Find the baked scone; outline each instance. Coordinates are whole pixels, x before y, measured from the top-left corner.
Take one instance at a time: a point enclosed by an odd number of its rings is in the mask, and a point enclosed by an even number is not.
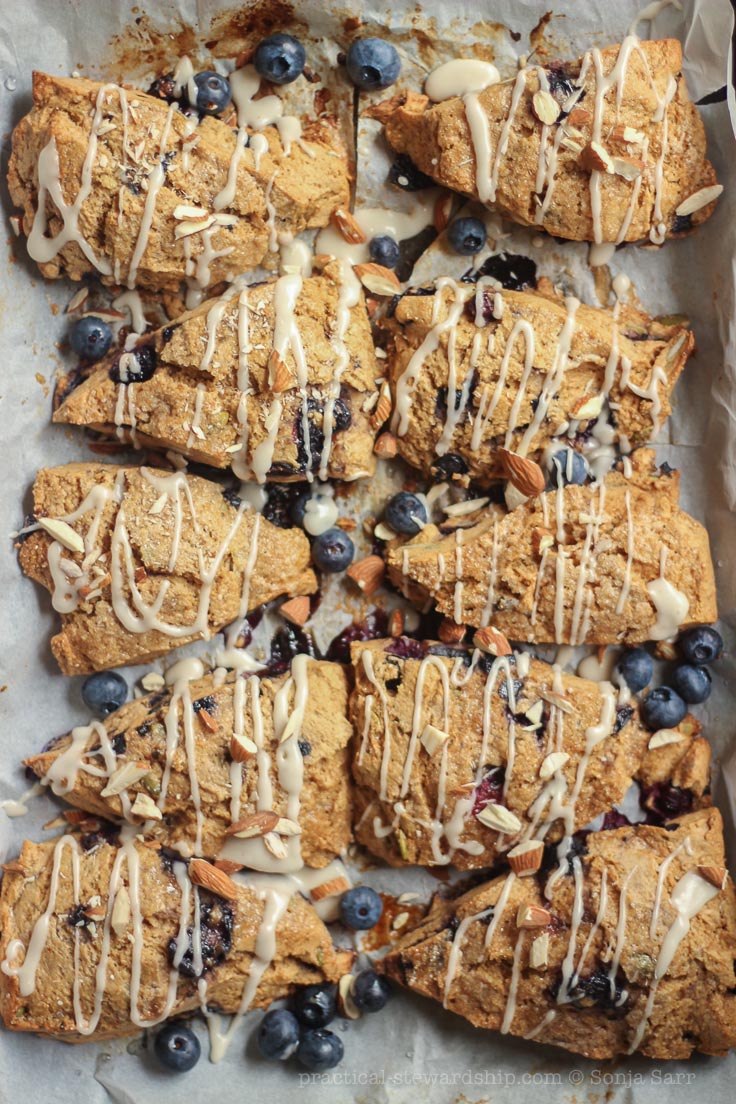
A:
[[[668,237],[681,235],[711,216],[718,193],[714,170],[706,158],[705,130],[696,106],[689,101],[682,69],[682,47],[678,40],[644,41],[629,36],[620,44],[592,49],[575,62],[548,66],[528,65],[514,78],[479,91],[431,105],[427,97],[413,94],[381,106],[387,140],[396,151],[408,155],[419,169],[440,184],[474,198],[514,222],[540,228],[560,238],[613,243],[646,239],[660,244]]]
[[[465,470],[481,484],[504,475],[498,447],[538,460],[557,436],[579,448],[620,442],[629,450],[652,440],[670,412],[670,395],[694,345],[693,335],[681,321],[658,320],[619,302],[613,310],[590,308],[571,296],[567,300],[538,292],[497,290],[483,277],[476,286],[441,278],[432,295],[408,293],[401,298],[389,323],[388,372],[394,403],[393,426],[400,456],[428,474],[438,459],[450,454],[455,470]]]
[[[241,479],[302,480],[316,475],[348,481],[374,473],[373,445],[375,431],[363,406],[376,392],[384,372],[376,358],[365,303],[356,278],[344,264],[335,261],[310,279],[294,274],[255,287],[231,288],[223,297],[205,303],[137,343],[130,351],[119,350],[107,357],[66,398],[54,415],[54,420],[132,437],[140,443],[176,449],[194,460],[220,468],[232,467]]]
[[[51,648],[64,674],[75,675],[121,665],[147,662],[185,643],[210,636],[235,619],[280,594],[301,595],[316,590],[308,540],[301,530],[276,528],[240,501],[229,501],[218,484],[179,472],[82,462],[41,470],[34,485],[34,512],[42,527],[28,534],[19,550],[22,571],[52,592],[52,603],[62,619],[62,631],[51,640]]]
[[[356,838],[370,850],[393,866],[452,864],[461,868],[491,867],[519,843],[534,838],[552,842],[572,834],[620,802],[647,756],[650,779],[669,780],[679,762],[687,758],[690,765],[678,774],[678,782],[687,779],[692,803],[699,803],[709,781],[709,751],[707,743],[683,732],[681,742],[647,752],[651,734],[642,727],[635,705],[620,705],[614,687],[561,673],[560,669],[522,653],[497,659],[473,649],[402,639],[354,644],[351,650],[356,683],[351,699],[351,716],[357,736],[352,759],[356,787]]]
[[[339,978],[350,956],[334,950],[329,933],[311,905],[297,893],[297,884],[260,875],[253,882],[240,873],[231,878],[203,860],[183,861],[175,853],[155,850],[133,839],[120,845],[97,841],[89,850],[72,834],[53,842],[25,842],[18,859],[5,867],[0,898],[0,1012],[7,1028],[52,1035],[70,1042],[126,1036],[171,1016],[203,1005],[228,1013],[267,1005],[299,985]],[[192,936],[198,915],[199,939]]]
[[[187,279],[201,290],[274,259],[279,236],[326,225],[333,210],[349,202],[348,161],[334,129],[321,122],[300,139],[283,144],[275,125],[261,130],[261,146],[244,146],[235,129],[213,117],[186,116],[178,108],[142,91],[88,80],[33,73],[33,109],[15,126],[7,180],[13,202],[22,210],[29,252],[46,278],[66,275],[78,281],[91,272],[109,284],[176,290]]]
[[[470,519],[471,527],[445,536],[432,524],[404,545],[393,541],[387,554],[390,579],[411,599],[423,604],[431,597],[439,610],[459,624],[494,626],[511,640],[579,644],[631,643],[672,638],[682,626],[717,620],[714,575],[706,529],[678,507],[679,473],[668,468],[654,470],[652,451],[643,449],[632,455],[629,478],[621,471],[612,471],[598,484],[567,485],[531,498],[509,512],[493,506]]]
[[[276,679],[229,675],[224,680],[212,674],[190,683],[179,683],[124,705],[105,720],[64,736],[41,753],[26,760],[26,765],[71,805],[107,819],[122,818],[143,827],[147,837],[186,854],[229,858],[254,869],[279,872],[298,870],[304,865],[320,869],[346,850],[351,837],[351,800],[348,746],[353,731],[347,716],[347,685],[344,667],[296,656],[290,672]],[[249,838],[232,835],[238,824]]]
[[[736,943],[736,894],[725,868],[722,822],[717,809],[698,811],[662,828],[642,824],[588,835],[583,848],[567,861],[564,875],[518,877],[511,873],[472,890],[455,901],[437,899],[425,923],[401,939],[384,961],[384,969],[396,981],[439,1002],[476,1024],[601,1059],[639,1051],[651,1058],[685,1059],[694,1051],[723,1056],[736,1042],[736,975],[733,962]]]

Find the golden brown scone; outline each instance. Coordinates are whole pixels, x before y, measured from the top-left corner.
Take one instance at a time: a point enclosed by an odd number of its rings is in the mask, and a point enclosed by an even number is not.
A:
[[[629,38],[620,45],[591,50],[575,63],[554,65],[545,70],[531,64],[514,78],[464,98],[456,96],[431,106],[426,96],[410,95],[382,107],[386,136],[395,150],[408,155],[418,168],[442,185],[479,200],[515,223],[539,227],[552,235],[575,240],[605,242],[636,241],[648,237],[656,243],[687,232],[710,216],[720,189],[696,194],[715,185],[715,172],[706,158],[705,130],[697,109],[689,100],[682,71],[682,52],[679,40],[645,41]]]
[[[6,1028],[49,1034],[70,1042],[126,1036],[164,1018],[200,1007],[197,981],[206,980],[205,1003],[226,1013],[237,1013],[248,980],[255,990],[250,1006],[263,1007],[300,985],[339,978],[349,957],[334,950],[329,933],[310,904],[290,887],[280,893],[278,885],[249,885],[247,875],[237,875],[235,884],[219,871],[219,884],[233,899],[194,886],[193,867],[177,857],[134,841],[120,847],[98,839],[87,851],[74,836],[64,836],[60,842],[24,843],[20,856],[4,873],[0,898],[0,955],[5,967],[0,973],[0,1009]],[[275,923],[275,945],[268,961],[254,954],[259,931],[272,932]],[[197,896],[200,910],[201,965],[198,961],[191,934]],[[48,932],[43,935],[44,913],[49,913]],[[268,938],[259,941],[259,954],[263,956]],[[75,987],[78,991],[79,1012],[75,1014]],[[274,913],[272,921],[263,917],[267,909]],[[95,996],[101,1005],[95,1014]]]
[[[545,885],[545,877],[500,877],[451,902],[438,900],[425,923],[399,941],[384,961],[385,971],[396,981],[439,1002],[474,1023],[602,1060],[637,1050],[650,1058],[681,1059],[696,1051],[723,1056],[736,1042],[736,977],[733,964],[736,941],[736,893],[726,873],[721,816],[713,809],[688,815],[664,829],[643,824],[587,835],[585,850],[567,862],[565,873]]]
[[[272,260],[278,234],[325,226],[333,209],[349,202],[347,162],[334,131],[325,125],[286,152],[275,126],[262,130],[268,148],[258,156],[247,146],[236,162],[233,196],[224,194],[236,144],[236,131],[218,118],[206,117],[199,123],[162,101],[141,91],[87,80],[33,73],[33,108],[14,129],[8,179],[12,200],[21,210],[30,253],[46,278],[66,275],[77,281],[94,272],[106,283],[174,290],[187,278],[203,289]],[[202,208],[198,231],[176,238],[183,222],[180,207]],[[39,216],[39,181],[42,187],[42,209]]]
[[[221,486],[197,477],[153,469],[80,462],[40,471],[34,486],[34,510],[36,519],[78,518],[62,525],[60,539],[43,530],[33,531],[22,543],[18,557],[23,571],[50,591],[55,608],[61,614],[62,630],[50,643],[63,674],[76,675],[115,666],[147,662],[183,644],[211,636],[240,615],[281,594],[298,595],[316,591],[307,538],[301,530],[277,528],[242,503],[235,507],[223,494]]]
[[[710,778],[711,750],[707,739],[701,735],[701,726],[692,714],[688,714],[674,731],[679,739],[647,749],[636,773],[636,779],[643,789],[643,804],[656,815],[668,819],[710,802]]]
[[[341,301],[349,275],[338,262],[310,279],[293,275],[243,290],[231,289],[225,296],[202,304],[164,328],[140,340],[133,351],[111,353],[63,402],[53,417],[58,422],[88,426],[109,434],[120,430],[144,443],[178,450],[194,460],[221,468],[233,467],[240,478],[303,480],[313,473],[346,481],[374,473],[373,446],[375,431],[362,405],[374,394],[383,372],[376,357],[363,295],[358,292],[354,305],[346,310]]]
[[[653,454],[644,448],[633,454],[630,478],[614,470],[599,484],[570,485],[530,498],[509,512],[490,507],[473,526],[446,537],[432,524],[407,543],[391,542],[387,556],[390,579],[419,605],[432,598],[440,611],[457,622],[474,626],[491,624],[511,640],[579,644],[631,643],[672,637],[684,626],[717,620],[714,576],[707,533],[703,526],[678,508],[679,472],[653,469]]]
[[[146,837],[214,860],[227,844],[226,855],[256,869],[293,870],[303,866],[321,868],[347,849],[351,834],[351,795],[348,746],[353,730],[347,718],[347,681],[343,666],[299,657],[294,660],[291,673],[274,679],[229,675],[224,682],[210,675],[184,686],[174,686],[130,702],[90,728],[72,753],[73,735],[67,734],[42,753],[26,760],[26,765],[73,806],[105,818],[123,818],[145,828]],[[279,858],[264,841],[269,822],[283,817],[301,833],[284,837],[271,825],[288,850]],[[242,840],[228,834],[235,821],[256,822],[256,811],[277,814],[263,823],[255,839]],[[305,697],[303,720],[282,745],[280,738],[301,694]],[[126,782],[124,767],[133,773],[121,792],[106,792]],[[84,769],[90,762],[97,769],[92,774]]]
[[[356,784],[356,837],[370,850],[394,866],[451,864],[466,869],[492,866],[520,841],[533,838],[553,842],[583,827],[621,801],[646,757],[650,764],[647,780],[660,779],[659,801],[678,761],[695,742],[682,731],[682,743],[647,752],[651,734],[642,726],[635,704],[620,706],[613,686],[575,677],[527,655],[498,659],[467,648],[401,639],[354,644],[351,650],[356,683],[351,699],[351,717],[357,735],[353,756],[353,773]],[[687,781],[688,809],[699,803],[708,781],[707,741],[695,741],[706,745],[703,762]],[[493,817],[514,815],[507,832],[501,832]],[[678,772],[676,786],[684,782],[684,772]]]
[[[576,299],[523,291],[495,291],[491,286],[459,284],[443,280],[433,295],[406,295],[398,302],[390,331],[388,370],[395,406],[393,425],[400,455],[413,466],[428,473],[436,463],[441,472],[444,457],[482,483],[504,475],[498,452],[499,446],[538,460],[561,434],[560,446],[571,443],[580,448],[622,441],[628,449],[650,441],[670,413],[670,395],[695,342],[685,323],[654,320],[639,310],[618,303],[614,311],[581,306]]]

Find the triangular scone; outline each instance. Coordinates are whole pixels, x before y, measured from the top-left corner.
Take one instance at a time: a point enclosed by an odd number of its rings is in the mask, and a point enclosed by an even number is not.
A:
[[[391,335],[388,364],[395,409],[393,424],[400,455],[410,464],[428,473],[443,457],[481,483],[503,476],[498,447],[538,459],[555,437],[568,432],[571,421],[576,425],[574,444],[624,443],[627,449],[649,442],[669,415],[671,393],[693,347],[693,337],[683,320],[659,321],[619,303],[613,311],[590,308],[575,300],[527,291],[497,291],[484,279],[472,285],[443,280],[433,295],[404,295],[397,304],[393,322],[386,323]]]
[[[355,681],[350,710],[357,737],[353,753],[353,774],[356,784],[356,836],[367,848],[392,865],[437,865],[449,863],[461,868],[492,867],[519,843],[531,839],[558,840],[565,834],[572,834],[620,802],[647,757],[649,787],[659,780],[661,790],[682,762],[676,781],[688,784],[681,797],[687,809],[700,802],[710,779],[708,743],[683,732],[680,742],[647,752],[651,734],[643,728],[634,705],[618,705],[618,693],[611,685],[571,676],[524,653],[497,659],[473,650],[401,639],[352,645]]]
[[[442,613],[461,624],[495,626],[511,640],[576,644],[630,643],[670,638],[688,624],[711,622],[717,618],[713,568],[706,529],[678,507],[679,472],[652,469],[652,452],[638,450],[628,477],[614,470],[598,484],[570,485],[531,498],[509,512],[491,508],[475,516],[476,524],[445,536],[432,524],[406,544],[393,543],[387,555],[391,580],[408,596],[422,605],[431,598]]]
[[[34,515],[46,527],[29,533],[21,546],[18,559],[25,573],[51,591],[54,608],[61,614],[62,630],[50,643],[62,672],[75,675],[116,666],[146,662],[183,644],[209,636],[245,613],[281,594],[300,595],[316,590],[307,538],[301,530],[276,528],[245,504],[227,499],[219,485],[179,472],[82,462],[41,470],[34,485]]]
[[[106,283],[175,290],[188,278],[204,289],[253,268],[273,256],[279,233],[295,234],[306,229],[325,226],[333,209],[349,201],[348,167],[335,130],[321,123],[302,140],[292,142],[287,152],[274,125],[262,131],[262,152],[236,138],[237,131],[221,120],[206,116],[200,121],[139,90],[77,78],[62,78],[35,72],[33,82],[34,107],[14,129],[7,181],[13,201],[23,212],[23,229],[29,240],[29,251],[45,277],[52,278],[65,274],[76,281],[93,272]],[[190,231],[182,234],[184,220],[189,219]],[[228,187],[231,170],[234,187]]]
[[[53,417],[59,422],[88,426],[109,434],[118,432],[156,447],[176,449],[194,460],[221,468],[232,467],[241,479],[304,479],[313,474],[347,481],[372,474],[376,466],[372,449],[375,432],[363,405],[374,397],[383,372],[376,358],[365,304],[356,279],[338,262],[311,278],[292,275],[252,287],[230,289],[223,297],[205,303],[140,341],[129,351],[118,350],[106,357],[65,399]]]
[[[351,833],[351,801],[348,746],[353,730],[347,718],[347,687],[344,667],[296,656],[289,673],[275,679],[228,675],[224,682],[211,675],[191,683],[178,684],[128,703],[102,722],[64,736],[45,751],[25,763],[71,805],[108,819],[123,817],[166,846],[214,859],[221,855],[255,869],[280,872],[324,866],[347,849]],[[237,824],[250,835],[243,839],[230,834]]]
[[[565,873],[552,878],[501,876],[455,900],[437,900],[425,923],[399,941],[384,961],[385,971],[398,982],[438,1001],[477,1025],[558,1046],[600,1060],[638,1050],[653,1059],[687,1058],[694,1050],[721,1056],[736,1044],[736,974],[733,967],[736,938],[736,893],[726,873],[721,816],[712,808],[689,815],[663,828],[641,825],[587,835],[584,849],[565,863]]]
[[[126,1036],[173,1015],[203,1006],[234,1014],[242,1007],[263,1007],[300,985],[340,978],[350,957],[334,950],[329,932],[292,879],[236,874],[233,880],[200,859],[198,872],[174,853],[155,850],[136,841],[118,845],[66,835],[56,842],[24,843],[19,858],[5,867],[0,898],[0,1012],[7,1028],[53,1035],[70,1042]],[[208,878],[214,892],[201,887]],[[192,937],[197,916],[199,932]]]
[[[705,130],[696,106],[689,101],[682,69],[682,49],[678,40],[644,41],[629,36],[622,44],[592,49],[575,63],[525,67],[516,77],[478,92],[431,105],[425,96],[410,95],[380,108],[389,143],[439,184],[479,200],[515,223],[538,227],[557,237],[586,241],[615,242],[649,239],[657,243],[686,232],[709,216],[720,189],[697,194],[715,185],[715,172],[706,158]]]

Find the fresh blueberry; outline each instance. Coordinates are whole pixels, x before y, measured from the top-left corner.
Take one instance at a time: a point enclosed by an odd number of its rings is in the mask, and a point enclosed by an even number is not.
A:
[[[273,1009],[265,1014],[259,1026],[256,1038],[258,1048],[262,1056],[269,1060],[286,1060],[295,1053],[299,1045],[299,1024],[295,1014],[285,1009]]]
[[[257,73],[263,78],[275,84],[283,85],[293,82],[302,74],[305,65],[306,55],[304,46],[293,36],[283,33],[274,33],[261,42],[255,52],[254,63]]]
[[[328,984],[315,984],[301,987],[296,993],[293,1003],[294,1014],[302,1025],[312,1028],[324,1027],[334,1019],[337,1009],[336,986]]]
[[[350,427],[352,421],[352,417],[350,409],[347,403],[342,399],[338,397],[334,401],[332,413],[333,425],[333,432],[340,432],[345,430]]]
[[[399,245],[396,240],[388,235],[379,235],[372,238],[369,243],[369,251],[371,260],[378,264],[390,269],[394,269],[398,263],[400,255]]]
[[[373,1013],[382,1010],[390,998],[391,992],[390,985],[386,978],[378,974],[374,970],[368,969],[360,973],[355,977],[352,988],[352,998],[359,1011],[369,1013]]]
[[[167,1069],[177,1072],[186,1072],[192,1069],[197,1063],[201,1054],[201,1048],[198,1038],[191,1029],[176,1022],[165,1025],[155,1036],[153,1049],[156,1057],[160,1064]]]
[[[645,688],[651,682],[654,667],[652,658],[644,648],[633,648],[623,652],[618,661],[616,668],[619,673],[632,693],[637,693]]]
[[[585,483],[589,473],[588,465],[583,455],[571,448],[563,448],[553,454],[549,466],[553,486],[566,485],[570,484],[581,485]]]
[[[711,663],[719,658],[723,649],[723,639],[716,629],[708,625],[700,625],[687,630],[679,638],[679,647],[684,659],[690,664],[699,665]]]
[[[349,48],[346,59],[346,66],[349,77],[359,89],[371,91],[384,89],[396,81],[401,71],[401,63],[399,55],[395,47],[381,38],[369,37],[355,41]]]
[[[355,551],[353,541],[341,528],[334,527],[327,530],[315,538],[312,548],[312,556],[316,565],[323,573],[336,573],[344,571],[352,561]]]
[[[400,492],[388,501],[385,510],[385,518],[386,522],[394,532],[410,536],[417,535],[428,521],[427,511],[422,501],[414,494],[407,492]]]
[[[304,517],[307,504],[311,496],[309,493],[303,493],[294,499],[289,509],[289,516],[291,521],[298,526],[303,526]]]
[[[368,886],[360,885],[344,892],[340,900],[340,915],[343,922],[347,927],[356,930],[366,930],[375,926],[382,915],[383,905],[381,896]]]
[[[124,677],[113,671],[100,671],[91,675],[84,681],[81,691],[83,700],[88,709],[104,718],[121,707],[127,699],[128,693],[128,687]]]
[[[644,699],[641,706],[641,714],[645,725],[652,730],[658,730],[664,728],[675,728],[683,719],[687,712],[687,706],[678,693],[669,686],[661,686],[650,691]]]
[[[447,233],[448,239],[452,247],[459,253],[463,255],[474,255],[480,252],[487,240],[487,233],[485,225],[480,219],[472,217],[463,217],[455,220],[449,227]]]
[[[688,703],[697,704],[704,702],[710,695],[712,688],[712,681],[710,673],[706,667],[687,664],[682,664],[675,668],[672,678],[673,687],[683,700]]]
[[[343,1058],[344,1047],[341,1039],[331,1031],[323,1028],[306,1029],[302,1034],[297,1051],[297,1059],[304,1067],[314,1072],[319,1072],[331,1069],[338,1065]]]
[[[218,115],[224,111],[231,99],[231,86],[227,79],[214,71],[206,71],[195,75],[194,82],[196,89],[196,102],[192,105],[200,114],[209,115]]]
[[[92,315],[87,315],[76,321],[72,328],[70,338],[72,348],[79,357],[88,362],[95,362],[99,360],[107,353],[111,346],[113,337],[111,328],[105,321]]]

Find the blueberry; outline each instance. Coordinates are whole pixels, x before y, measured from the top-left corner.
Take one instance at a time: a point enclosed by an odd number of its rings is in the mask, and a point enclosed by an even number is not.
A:
[[[710,695],[712,688],[712,681],[710,673],[706,667],[687,664],[681,664],[674,670],[671,681],[675,690],[686,703],[697,704],[704,702]]]
[[[281,1061],[287,1059],[296,1052],[299,1044],[299,1024],[295,1015],[286,1009],[275,1009],[266,1013],[259,1026],[256,1038],[258,1048],[262,1056],[267,1059]]]
[[[304,517],[306,510],[307,503],[311,496],[309,493],[303,493],[294,499],[289,509],[289,516],[291,521],[298,526],[303,526]]]
[[[331,1069],[338,1065],[343,1058],[344,1047],[341,1039],[331,1031],[321,1028],[306,1030],[302,1033],[297,1052],[297,1058],[302,1065],[311,1071],[319,1072]]]
[[[360,885],[345,892],[340,899],[340,917],[346,926],[355,930],[366,930],[375,926],[382,915],[383,905],[381,896],[368,886]]]
[[[296,992],[293,1003],[294,1014],[300,1023],[307,1027],[313,1028],[324,1027],[334,1019],[337,1009],[336,986],[328,984],[313,984],[301,988]]]
[[[128,686],[123,677],[114,671],[101,671],[91,675],[84,681],[81,691],[84,703],[91,711],[102,717],[106,717],[124,704],[128,695]]]
[[[573,484],[580,485],[585,483],[589,473],[587,461],[579,452],[570,448],[563,448],[552,455],[550,462],[551,481],[554,486]]]
[[[111,346],[113,337],[111,328],[105,321],[92,315],[88,315],[77,320],[71,330],[70,340],[72,348],[79,357],[88,362],[95,362],[99,360],[107,353]]]
[[[316,537],[312,546],[312,556],[316,565],[322,572],[331,573],[337,573],[345,570],[352,561],[355,551],[353,541],[341,528],[333,527]]]
[[[346,59],[346,66],[349,77],[359,89],[371,91],[383,89],[396,82],[401,70],[401,63],[399,55],[395,47],[383,39],[372,37],[356,40],[349,48]]]
[[[484,223],[479,219],[472,217],[463,217],[455,220],[449,227],[447,233],[448,239],[452,247],[459,253],[463,255],[475,255],[483,248],[487,239],[487,232]]]
[[[679,638],[679,647],[684,659],[691,664],[699,665],[711,663],[719,658],[723,649],[723,640],[720,634],[712,626],[700,625],[686,631]]]
[[[352,421],[352,417],[350,409],[347,403],[342,399],[338,397],[334,401],[332,413],[333,425],[333,432],[340,432],[345,430],[350,427]]]
[[[390,997],[391,993],[390,985],[387,979],[378,974],[374,970],[368,969],[360,973],[355,977],[352,988],[352,998],[359,1011],[369,1013],[377,1012],[383,1009]]]
[[[455,475],[461,475],[466,473],[468,469],[467,462],[459,454],[447,453],[446,455],[435,460],[432,465],[432,471],[435,476],[441,479],[450,479]]]
[[[174,1022],[165,1025],[155,1036],[153,1048],[156,1057],[160,1064],[167,1069],[177,1072],[187,1072],[195,1066],[200,1058],[201,1048],[198,1038],[191,1029],[178,1023]]]
[[[394,269],[398,263],[400,255],[399,246],[395,239],[387,235],[379,235],[372,238],[369,243],[369,251],[371,260],[378,264],[390,269]]]
[[[293,36],[283,33],[275,33],[260,42],[255,52],[254,63],[256,70],[261,77],[275,84],[284,85],[292,82],[300,76],[304,69],[306,57],[304,46]]]
[[[616,668],[619,673],[632,693],[637,693],[645,688],[651,681],[653,673],[653,660],[647,651],[642,648],[633,648],[623,652],[618,661]]]
[[[209,115],[218,115],[224,111],[231,99],[231,86],[227,79],[214,71],[206,71],[195,75],[194,82],[197,90],[196,97],[196,102],[192,104],[200,114]]]
[[[420,532],[428,520],[427,511],[422,501],[415,495],[408,492],[400,492],[387,502],[384,514],[387,525],[396,532],[405,535],[413,536]]]
[[[686,704],[679,695],[670,686],[661,686],[650,691],[644,699],[641,706],[641,714],[645,725],[652,730],[658,730],[664,728],[675,728],[683,719],[687,712]]]

